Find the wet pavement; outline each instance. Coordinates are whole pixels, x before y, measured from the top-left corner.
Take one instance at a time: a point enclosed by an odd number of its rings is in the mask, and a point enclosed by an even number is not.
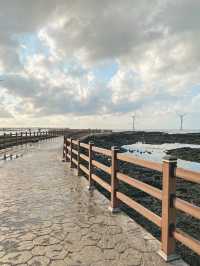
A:
[[[74,170],[70,170],[69,165],[61,162],[62,150],[62,138],[46,141],[41,144],[35,144],[24,156],[12,161],[0,162],[0,265],[29,265],[76,266],[80,265],[89,266],[116,266],[122,266],[126,265],[135,266],[148,266],[152,265],[156,266],[187,265],[180,261],[173,263],[165,263],[156,253],[159,248],[159,242],[132,220],[122,213],[112,215],[108,209],[109,203],[98,191],[90,192],[87,189],[87,180],[83,177],[77,177]]]

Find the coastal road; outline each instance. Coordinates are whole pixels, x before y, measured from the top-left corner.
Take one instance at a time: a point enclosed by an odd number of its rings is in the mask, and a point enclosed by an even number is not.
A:
[[[74,170],[70,169],[68,164],[61,161],[63,141],[61,137],[56,139],[34,144],[23,157],[10,161],[4,161],[0,162],[0,265],[27,265],[76,266],[80,265],[89,266],[127,266],[166,266],[177,265],[182,266],[186,264],[181,261],[166,264],[156,253],[159,248],[159,244],[157,240],[132,220],[123,213],[113,215],[108,211],[109,202],[97,191],[89,192],[87,189],[87,180],[83,177],[76,177]]]

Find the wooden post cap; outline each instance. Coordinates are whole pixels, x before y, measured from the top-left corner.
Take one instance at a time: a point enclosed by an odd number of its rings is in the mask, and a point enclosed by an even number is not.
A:
[[[118,151],[121,149],[117,146],[113,146],[112,145],[111,150]]]
[[[173,155],[165,155],[162,159],[163,162],[177,162],[177,157]]]

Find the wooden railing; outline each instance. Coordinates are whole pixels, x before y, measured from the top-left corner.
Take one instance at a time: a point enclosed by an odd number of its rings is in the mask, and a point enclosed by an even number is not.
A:
[[[180,242],[200,255],[200,241],[195,239],[176,227],[176,211],[179,210],[200,220],[200,207],[194,205],[176,196],[176,178],[178,177],[191,182],[200,183],[200,173],[195,172],[180,168],[177,167],[177,159],[172,156],[164,156],[162,164],[150,161],[143,160],[136,157],[120,153],[119,152],[118,148],[114,147],[110,150],[97,147],[91,142],[88,144],[65,137],[64,140],[63,157],[64,161],[69,161],[71,167],[76,167],[79,176],[82,170],[87,175],[89,183],[89,189],[94,188],[94,182],[96,182],[111,194],[110,211],[115,212],[119,210],[121,202],[133,209],[152,222],[161,229],[161,248],[159,253],[167,262],[178,258],[176,254],[175,255],[176,240]],[[128,176],[120,172],[118,168],[118,161],[122,161],[157,171],[162,173],[163,185],[161,190],[136,179]],[[123,193],[124,192],[119,191],[119,181],[120,181],[140,190],[161,201],[162,205],[162,213],[161,217],[151,211]],[[111,162],[111,168],[93,159],[96,153],[109,157]],[[111,180],[110,184],[105,181],[94,173],[95,167],[102,170],[111,176]],[[88,150],[88,156],[82,153],[81,154],[81,149]],[[88,163],[88,168],[81,163],[82,159]]]
[[[63,135],[64,135],[64,133],[60,131],[38,131],[36,132],[25,132],[7,133],[8,134],[4,133],[3,135],[0,135],[0,150],[8,148],[14,146],[21,145],[26,143],[33,142],[46,139],[57,137]]]

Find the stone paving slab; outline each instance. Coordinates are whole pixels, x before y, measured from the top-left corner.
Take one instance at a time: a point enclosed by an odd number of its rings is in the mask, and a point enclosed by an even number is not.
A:
[[[87,189],[87,182],[84,177],[77,177],[73,170],[69,170],[69,164],[61,162],[62,148],[62,138],[55,140],[37,144],[23,157],[12,161],[4,162],[0,164],[0,265],[27,265],[38,266],[42,265],[61,266],[102,266],[106,265],[113,266],[169,266],[176,265],[182,266],[186,265],[183,261],[179,261],[172,263],[165,263],[156,253],[159,248],[159,242],[131,219],[122,213],[115,215],[111,214],[108,208],[108,201],[98,191],[90,192]]]

